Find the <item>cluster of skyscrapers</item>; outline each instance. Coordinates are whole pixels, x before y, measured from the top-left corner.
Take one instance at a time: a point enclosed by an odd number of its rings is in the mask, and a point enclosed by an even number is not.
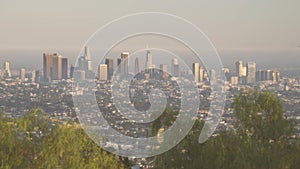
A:
[[[8,78],[12,77],[11,76],[11,73],[10,66],[9,62],[5,62],[4,65],[4,69],[1,73],[1,77]]]
[[[230,72],[229,69],[225,68],[224,71],[227,80],[231,82],[231,84],[253,84],[257,82],[264,81],[272,81],[276,82],[280,80],[280,72],[276,70],[256,70],[256,63],[254,62],[250,62],[246,63],[246,66],[243,65],[243,61],[237,61],[235,64],[235,72],[233,73]]]
[[[32,82],[50,82],[54,80],[61,80],[76,77],[76,79],[84,80],[97,78],[97,79],[102,81],[111,80],[114,74],[114,71],[121,75],[125,75],[129,74],[129,62],[130,52],[122,52],[120,58],[117,59],[117,67],[114,67],[114,58],[106,58],[104,63],[99,65],[97,71],[97,75],[93,72],[91,55],[88,47],[85,47],[82,56],[79,57],[77,67],[71,66],[69,73],[68,70],[68,59],[57,53],[43,53],[43,77],[38,70],[27,73],[24,68],[20,68],[19,79],[22,81],[28,80]],[[271,81],[276,82],[280,80],[280,72],[277,70],[256,70],[256,62],[247,62],[244,67],[243,61],[237,61],[235,64],[235,70],[231,72],[227,67],[223,69],[226,78],[232,85],[243,84],[254,84],[261,81]],[[177,58],[173,58],[171,62],[171,75],[178,78],[183,73],[194,74],[194,82],[199,83],[206,81],[214,81],[217,79],[215,70],[210,70],[209,74],[200,63],[193,63],[192,68],[192,72],[181,72]],[[150,71],[157,67],[153,62],[152,53],[148,50],[146,53],[146,60],[145,67],[142,66],[141,59],[142,58],[136,57],[134,63],[134,73],[137,74],[142,71]],[[1,78],[10,78],[12,75],[9,62],[4,62],[4,68],[0,74]],[[159,69],[164,72],[168,72],[167,64],[160,64]],[[145,70],[141,69],[145,68]]]
[[[57,80],[68,79],[68,60],[67,58],[63,58],[62,55],[61,55],[57,53],[44,53],[43,56],[43,81],[46,82],[50,82],[53,80]]]
[[[23,68],[21,68],[19,72],[19,79],[23,82],[27,81],[32,82],[40,82],[40,71],[37,70],[26,72],[27,71]],[[0,70],[0,79],[9,79],[13,77],[10,67],[10,63],[8,62],[4,62],[4,69],[2,70]]]
[[[98,79],[101,80],[111,80],[114,73],[114,71],[121,75],[127,75],[130,73],[129,70],[129,61],[130,53],[128,52],[121,52],[121,57],[117,59],[117,65],[116,70],[115,70],[114,69],[114,60],[111,58],[107,58],[105,59],[105,63],[99,65],[98,70]],[[153,64],[153,60],[151,52],[148,49],[146,53],[146,57],[145,70],[146,72],[154,69],[157,65]],[[178,62],[178,59],[174,58],[171,63],[171,72],[174,77],[180,76],[180,70]],[[141,58],[137,57],[136,56],[134,63],[134,73],[137,74],[142,71],[143,67],[142,66]],[[165,64],[160,64],[159,67],[161,71],[167,72],[167,65]]]

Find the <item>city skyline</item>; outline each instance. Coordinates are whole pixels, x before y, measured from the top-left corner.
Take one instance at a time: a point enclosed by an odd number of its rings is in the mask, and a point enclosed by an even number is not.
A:
[[[247,61],[245,65],[242,60],[235,61],[235,68],[233,69],[223,68],[227,81],[229,81],[233,84],[253,84],[256,82],[268,80],[277,81],[280,79],[280,70],[275,67],[271,69],[266,69],[264,70],[256,68],[256,61]],[[57,53],[43,53],[43,60],[44,63],[43,68],[43,82],[51,82],[51,80],[59,80],[71,78],[74,70],[74,66],[68,64],[68,59]],[[78,58],[78,64],[77,71],[82,71],[86,73],[85,74],[83,79],[88,78],[95,78],[92,68],[92,62],[89,49],[86,45],[82,56]],[[115,69],[118,69],[114,64],[114,58],[106,58],[104,64],[99,64],[96,73],[99,80],[111,80],[114,73]],[[196,62],[191,65],[192,69],[190,70],[194,75],[196,83],[203,81],[204,77],[208,76],[206,71],[208,71],[212,74],[211,72],[215,70],[205,70],[201,64]],[[121,52],[120,58],[117,58],[117,66],[120,66],[118,70],[121,74],[129,74],[129,60],[130,52]],[[168,71],[166,62],[159,65],[159,69],[171,73],[175,76],[180,76],[180,74],[185,72],[181,70],[178,64],[178,60],[175,58],[169,61],[171,62],[171,66]],[[150,50],[147,50],[145,56],[145,70],[146,70],[156,67],[152,62],[152,55]],[[4,62],[4,68],[2,71],[1,76],[5,78],[11,78],[11,67],[9,62]],[[141,71],[141,62],[139,57],[135,58],[134,71],[135,74]],[[25,77],[26,69],[22,68],[19,71],[19,77],[24,81]],[[31,74],[26,76],[32,76],[32,80],[36,78],[36,68],[34,71],[30,70]],[[235,77],[237,77],[237,82],[235,82]],[[100,71],[106,71],[104,73]],[[78,73],[82,75],[82,72]]]

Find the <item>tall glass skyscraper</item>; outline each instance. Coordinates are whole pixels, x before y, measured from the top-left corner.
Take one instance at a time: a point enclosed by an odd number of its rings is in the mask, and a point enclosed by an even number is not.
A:
[[[247,70],[247,82],[248,84],[252,84],[256,82],[256,63],[254,62],[248,62],[246,66]]]

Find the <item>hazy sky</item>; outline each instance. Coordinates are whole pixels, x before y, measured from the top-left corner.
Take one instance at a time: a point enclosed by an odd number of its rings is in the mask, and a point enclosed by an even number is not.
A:
[[[131,13],[151,11],[171,13],[185,18],[196,25],[206,33],[221,54],[225,51],[253,51],[257,52],[261,51],[266,52],[287,51],[299,54],[300,47],[300,0],[218,0],[195,0],[191,1],[187,0],[114,0],[105,1],[97,0],[86,1],[63,0],[26,0],[22,1],[12,0],[0,0],[0,57],[8,57],[10,51],[38,51],[32,54],[40,56],[42,51],[57,51],[66,52],[68,56],[79,52],[88,37],[100,27],[112,20]]]

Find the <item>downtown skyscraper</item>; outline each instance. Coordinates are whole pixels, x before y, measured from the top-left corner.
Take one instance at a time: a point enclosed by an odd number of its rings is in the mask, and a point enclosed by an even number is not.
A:
[[[146,54],[146,69],[148,70],[153,68],[152,57],[151,52],[148,50]]]
[[[53,54],[49,53],[44,53],[43,56],[43,76],[44,82],[51,82],[51,78],[53,63]]]
[[[25,80],[26,72],[24,68],[21,68],[20,71],[20,75],[19,76],[21,81],[24,82]]]
[[[65,78],[67,75],[67,58],[63,58],[62,55],[61,55],[57,53],[44,53],[43,56],[43,77],[44,82],[50,82],[53,80],[62,80],[64,75]]]
[[[62,58],[62,79],[66,79],[64,80],[68,79],[68,59],[66,58]]]
[[[123,75],[127,75],[129,74],[129,70],[128,65],[129,67],[128,63],[129,57],[129,52],[122,52],[121,54],[121,58],[122,59],[118,60],[119,70],[120,68],[120,73]]]
[[[246,64],[247,72],[247,82],[248,84],[252,84],[255,83],[256,79],[256,63],[254,62],[249,62]]]
[[[104,81],[108,80],[108,65],[106,64],[100,64],[99,66],[98,75],[98,79],[102,81]]]
[[[52,73],[51,80],[61,80],[62,78],[62,56],[56,53],[54,53],[53,56],[53,60]]]
[[[171,66],[171,72],[173,76],[178,77],[179,75],[180,70],[178,60],[179,59],[176,58],[172,59]]]
[[[113,69],[114,64],[112,63],[114,63],[112,58],[108,58],[105,60],[105,64],[107,65],[107,79],[110,80],[112,79],[114,72],[114,67]]]
[[[6,78],[10,78],[11,77],[11,73],[10,66],[9,62],[5,62],[4,64],[4,68],[3,77]]]
[[[200,76],[199,73],[200,69],[198,68],[200,68],[200,64],[198,63],[193,63],[193,69],[194,79],[195,83],[197,83],[201,80],[199,80]]]
[[[135,75],[142,71],[142,67],[140,58],[138,56],[135,60]]]

